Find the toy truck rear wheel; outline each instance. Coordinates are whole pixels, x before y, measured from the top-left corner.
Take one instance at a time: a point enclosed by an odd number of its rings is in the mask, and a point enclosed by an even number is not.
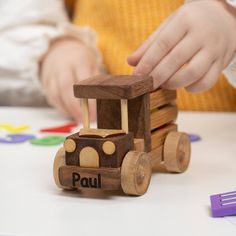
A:
[[[66,165],[65,160],[65,151],[63,147],[61,148],[60,148],[56,154],[54,161],[53,168],[53,172],[54,180],[57,186],[62,189],[65,190],[74,190],[73,188],[67,187],[60,184],[59,175],[59,168],[62,166]]]
[[[164,147],[163,156],[164,154],[164,164],[167,170],[167,171],[172,172],[181,173],[185,171],[188,167],[190,160],[191,147],[189,138],[187,134],[173,131],[168,133],[165,140]]]
[[[151,166],[149,158],[147,153],[134,151],[129,151],[124,158],[121,168],[121,183],[122,189],[126,194],[140,196],[138,195],[143,195],[147,190],[150,182],[151,176]]]

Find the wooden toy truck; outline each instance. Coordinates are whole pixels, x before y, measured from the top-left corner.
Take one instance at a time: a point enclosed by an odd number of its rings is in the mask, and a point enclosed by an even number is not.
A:
[[[98,76],[85,80],[74,86],[74,92],[75,96],[81,99],[83,118],[83,128],[78,132],[67,137],[64,143],[64,147],[57,152],[54,163],[54,177],[56,185],[63,189],[87,189],[89,188],[107,190],[118,190],[122,189],[125,194],[136,195],[142,195],[147,191],[151,178],[152,168],[161,164],[164,165],[168,172],[183,172],[187,169],[190,159],[190,142],[188,137],[185,133],[177,132],[177,126],[174,122],[177,116],[178,111],[174,102],[176,98],[176,92],[159,89],[153,92],[153,78],[146,76],[108,76]],[[90,129],[88,98],[96,99],[97,103],[97,129]]]

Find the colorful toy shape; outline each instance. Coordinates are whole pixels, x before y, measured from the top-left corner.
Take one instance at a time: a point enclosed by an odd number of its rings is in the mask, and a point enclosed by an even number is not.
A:
[[[223,193],[210,196],[211,204],[212,216],[215,217],[222,217],[227,216],[236,215],[236,191],[232,191],[234,192]]]
[[[4,138],[0,138],[0,143],[9,144],[14,144],[23,143],[29,140],[37,138],[33,135],[29,134],[10,134],[8,135]]]
[[[77,124],[75,123],[69,123],[67,124],[55,127],[41,129],[40,132],[45,133],[68,133],[72,132],[73,128],[77,126]]]
[[[10,133],[11,133],[15,134],[20,133],[29,129],[31,128],[29,127],[31,126],[27,125],[14,126],[10,124],[0,124],[0,129],[3,129]]]
[[[45,136],[41,138],[37,138],[36,135],[23,133],[26,130],[30,128],[30,126],[28,125],[15,126],[11,124],[0,123],[0,129],[4,129],[11,134],[8,134],[4,137],[0,137],[0,143],[3,144],[16,144],[23,143],[29,140],[32,145],[43,146],[51,146],[58,145],[63,143],[65,139],[65,137],[61,135],[55,135]],[[72,132],[73,128],[77,126],[77,124],[75,123],[68,123],[63,125],[50,128],[41,129],[40,132],[47,133],[68,133]]]
[[[195,134],[188,134],[189,138],[191,142],[196,142],[201,140],[201,137],[199,135]]]
[[[30,143],[34,145],[43,146],[52,146],[62,144],[64,142],[65,138],[64,136],[46,136],[44,137],[30,140]]]

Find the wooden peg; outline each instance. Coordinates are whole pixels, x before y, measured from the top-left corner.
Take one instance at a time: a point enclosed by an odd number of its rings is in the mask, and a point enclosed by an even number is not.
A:
[[[128,126],[128,101],[125,99],[121,99],[121,117],[122,131],[123,129],[126,133],[127,135],[129,131]]]
[[[90,123],[89,114],[89,110],[88,99],[84,98],[82,99],[81,100],[81,104],[83,119],[83,127],[86,128],[90,128]]]

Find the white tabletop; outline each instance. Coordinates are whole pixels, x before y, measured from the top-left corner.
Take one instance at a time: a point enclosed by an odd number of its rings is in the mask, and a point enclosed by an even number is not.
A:
[[[211,217],[209,196],[212,194],[236,190],[236,113],[180,113],[178,120],[180,130],[199,134],[203,140],[192,144],[192,159],[190,167],[186,173],[178,175],[174,174],[153,174],[148,192],[143,197],[133,197],[102,193],[91,195],[82,195],[75,192],[63,192],[54,185],[52,174],[52,166],[57,146],[51,147],[43,147],[33,146],[28,142],[24,144],[12,145],[0,144],[0,235],[41,235],[45,236],[78,235],[103,235],[115,236],[128,235],[181,235],[205,235],[235,235],[236,227],[232,222],[236,217],[229,219],[223,218],[215,219]],[[57,114],[53,109],[2,108],[0,110],[0,123],[25,124],[31,125],[32,129],[26,132],[35,134],[40,137],[39,129],[41,128],[63,124],[68,121]]]

